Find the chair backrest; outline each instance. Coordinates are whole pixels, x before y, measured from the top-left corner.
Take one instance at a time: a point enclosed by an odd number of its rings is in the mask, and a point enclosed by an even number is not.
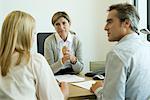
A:
[[[42,54],[43,56],[44,54],[44,45],[45,39],[50,35],[54,33],[50,32],[42,32],[44,33],[41,32],[37,34],[37,52]]]

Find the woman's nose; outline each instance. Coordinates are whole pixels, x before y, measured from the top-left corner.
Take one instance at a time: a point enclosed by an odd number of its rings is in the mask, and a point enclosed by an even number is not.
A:
[[[62,24],[60,24],[60,28],[63,29],[64,27],[64,25]]]

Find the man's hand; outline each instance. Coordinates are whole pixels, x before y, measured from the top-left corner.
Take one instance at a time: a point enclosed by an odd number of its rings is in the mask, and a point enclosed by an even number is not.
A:
[[[95,92],[97,88],[102,87],[103,87],[103,82],[101,81],[99,82],[94,83],[96,84],[92,84],[92,87],[90,89],[91,92]]]

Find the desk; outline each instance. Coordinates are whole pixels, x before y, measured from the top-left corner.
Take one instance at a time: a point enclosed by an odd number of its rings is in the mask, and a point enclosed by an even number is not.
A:
[[[86,89],[76,86],[73,85],[69,83],[69,96],[68,100],[80,100],[89,99],[96,100],[96,98],[95,94]],[[87,80],[91,80],[93,79],[89,77],[85,77],[84,75],[85,81]],[[82,77],[82,76],[81,75],[81,77]]]

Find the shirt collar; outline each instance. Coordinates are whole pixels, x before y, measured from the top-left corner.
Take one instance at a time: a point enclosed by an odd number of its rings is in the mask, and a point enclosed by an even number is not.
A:
[[[73,41],[73,37],[70,32],[69,32],[67,40],[68,41],[71,43]]]
[[[124,36],[119,42],[119,43],[125,40],[131,39],[134,38],[140,38],[138,34],[134,32],[135,33],[131,33]]]
[[[58,43],[63,41],[64,42],[63,40],[57,32],[55,34],[56,39]],[[66,42],[70,42],[70,44],[73,40],[73,37],[69,31],[68,36]]]

